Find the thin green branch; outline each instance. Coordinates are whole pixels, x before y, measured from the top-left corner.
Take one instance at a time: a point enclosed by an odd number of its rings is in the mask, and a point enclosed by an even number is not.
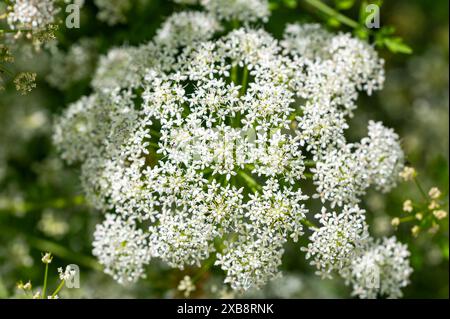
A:
[[[44,279],[42,293],[41,298],[45,300],[47,287],[48,277],[48,273],[49,263],[45,263],[45,268]]]
[[[250,175],[246,173],[247,172],[241,170],[238,174],[243,179],[249,184],[250,188],[251,188],[255,191],[259,190],[259,192],[262,188],[260,184]]]
[[[334,18],[343,24],[355,29],[359,27],[360,26],[358,22],[340,13],[334,9],[320,1],[321,0],[304,0],[306,3],[312,6],[321,12],[333,18]]]
[[[244,67],[243,75],[242,86],[240,92],[240,94],[241,96],[245,94],[247,90],[248,80],[249,75],[249,71],[247,67]]]
[[[414,177],[414,182],[425,201],[429,202],[429,198],[428,196],[421,185],[421,184],[417,177]]]
[[[55,298],[58,293],[63,287],[65,283],[65,280],[62,280],[57,288],[53,293],[51,296],[51,298]]]

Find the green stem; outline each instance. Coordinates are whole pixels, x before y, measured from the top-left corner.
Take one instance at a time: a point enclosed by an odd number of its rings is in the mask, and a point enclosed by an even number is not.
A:
[[[45,265],[45,269],[44,280],[42,293],[41,298],[44,299],[45,299],[47,286],[48,276],[48,270],[49,266],[48,265],[50,264],[46,263]]]
[[[245,94],[247,90],[248,80],[249,75],[249,71],[247,67],[244,67],[243,76],[242,85],[240,93],[241,96]]]
[[[0,32],[3,33],[12,33],[25,32],[23,33],[29,32],[33,32],[33,30],[31,29],[0,29]]]
[[[232,67],[231,74],[231,81],[236,84],[237,83],[238,71],[238,67],[239,66],[235,65]]]
[[[411,221],[416,219],[417,218],[413,215],[409,216],[401,218],[400,217],[400,222],[402,223]]]
[[[420,183],[420,182],[417,177],[414,177],[414,182],[419,190],[419,191],[424,199],[424,200],[428,202],[429,199],[428,196],[422,187]]]
[[[314,167],[316,166],[316,162],[312,160],[305,160],[304,163],[306,167]]]
[[[239,176],[245,180],[249,185],[252,189],[254,191],[259,191],[262,189],[258,182],[251,176],[244,171],[239,171]]]
[[[4,73],[12,77],[13,75],[13,73],[6,68],[0,65],[0,72]]]
[[[232,28],[234,29],[238,29],[240,26],[239,20],[235,19],[232,21]]]
[[[325,4],[319,0],[304,0],[305,2],[327,15],[334,18],[343,24],[355,29],[359,27],[359,23],[352,19],[340,13],[334,9]]]
[[[152,129],[149,130],[151,134],[155,136],[160,138],[161,136],[160,132],[156,130]]]
[[[22,212],[26,213],[30,212],[34,210],[48,208],[62,209],[67,207],[80,206],[84,204],[85,200],[83,196],[77,196],[68,199],[64,198],[58,198],[51,200],[47,202],[31,202],[20,204],[19,206],[13,202],[6,202],[5,207],[0,209],[0,211],[4,211],[15,212],[19,210]]]
[[[305,173],[303,174],[306,179],[313,179],[314,175],[311,173]]]
[[[61,290],[65,283],[65,279],[64,281],[63,279],[57,288],[53,293],[51,296],[53,299],[57,294],[60,290]]]
[[[302,219],[304,220],[301,220],[301,223],[309,228],[314,229],[318,229],[318,228],[315,224],[310,221],[306,219]]]
[[[192,278],[192,282],[195,283],[199,280],[200,280],[203,275],[213,266],[216,260],[216,258],[212,258],[206,262],[196,275]]]

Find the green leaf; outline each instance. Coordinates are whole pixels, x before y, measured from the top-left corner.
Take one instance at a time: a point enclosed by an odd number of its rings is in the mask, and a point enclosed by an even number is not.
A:
[[[393,53],[397,53],[410,54],[413,52],[412,48],[403,42],[402,38],[398,37],[387,37],[383,39],[383,41],[384,45],[388,48],[387,49]]]
[[[445,258],[448,260],[449,258],[449,247],[448,243],[444,243],[442,247],[442,254],[444,257]]]
[[[368,4],[367,1],[363,1],[360,7],[359,12],[359,21],[362,25],[365,22],[368,14],[366,11],[366,8]]]
[[[283,0],[285,6],[287,6],[289,8],[296,8],[297,6],[297,0]]]
[[[274,1],[270,1],[272,2],[269,2],[269,7],[270,11],[273,11],[278,9],[279,7],[279,3]]]
[[[276,2],[270,2],[269,5],[269,10],[272,11],[277,10],[280,6],[280,4]]]
[[[352,8],[355,2],[355,0],[335,0],[335,4],[337,9],[340,10],[347,10]]]
[[[341,25],[340,21],[337,19],[333,17],[331,17],[327,19],[327,22],[328,26],[332,27],[333,28],[339,28]]]
[[[367,29],[362,27],[356,28],[354,32],[357,37],[363,40],[367,40],[369,37],[369,33]]]

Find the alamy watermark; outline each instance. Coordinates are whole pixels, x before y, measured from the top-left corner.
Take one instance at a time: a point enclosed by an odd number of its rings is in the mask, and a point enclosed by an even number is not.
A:
[[[67,5],[65,9],[65,13],[67,14],[65,21],[65,26],[69,29],[79,29],[80,27],[80,21],[81,9],[84,3],[84,0],[75,0],[74,2]]]
[[[367,15],[365,20],[365,24],[368,29],[379,29],[380,27],[380,8],[378,5],[374,4],[370,4],[366,6],[365,11]]]
[[[66,266],[65,274],[67,274],[64,279],[65,281],[65,287],[69,289],[79,289],[80,287],[80,269],[78,265],[74,264],[70,264]]]

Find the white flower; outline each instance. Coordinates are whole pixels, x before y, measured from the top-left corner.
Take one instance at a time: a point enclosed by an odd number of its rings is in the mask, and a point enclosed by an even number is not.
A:
[[[55,19],[55,15],[60,11],[55,5],[55,1],[51,0],[12,0],[12,11],[8,13],[7,19],[8,23],[12,29],[31,29],[36,30],[45,29],[50,24],[54,23]]]
[[[103,94],[93,95],[89,97],[85,97],[69,106],[64,115],[55,123],[54,138],[55,143],[61,147],[62,157],[70,162],[81,161],[86,159],[87,157],[101,154],[109,145],[104,144],[106,138],[110,136],[114,139],[114,143],[122,143],[127,136],[136,117],[134,109],[126,106],[132,104],[131,95],[118,95],[113,93],[108,95]],[[96,127],[99,122],[104,124],[100,127]]]
[[[52,64],[50,66],[50,72],[47,76],[46,79],[50,85],[59,89],[62,90],[68,89],[71,85],[80,81],[88,79],[95,70],[94,68],[96,63],[96,45],[94,40],[86,38],[84,38],[69,48],[68,52],[64,52],[56,48],[51,51]]]
[[[69,266],[67,266],[64,271],[60,266],[58,269],[59,277],[61,281],[70,281],[75,275],[76,277],[76,271]]]
[[[375,185],[377,189],[387,192],[397,185],[398,177],[404,167],[404,154],[401,148],[398,135],[393,132],[393,130],[385,127],[379,122],[370,121],[368,129],[369,131],[369,136],[361,141],[358,151],[359,160],[366,163],[366,170],[370,180],[370,184]]]
[[[254,287],[260,287],[268,282],[267,281],[280,276],[279,266],[281,265],[281,259],[284,251],[282,247],[286,240],[276,235],[274,236],[262,233],[255,238],[251,236],[242,235],[236,240],[225,243],[225,250],[217,255],[216,265],[219,265],[226,273],[225,283],[229,283],[234,290],[244,291]]]
[[[393,188],[396,184],[400,173],[403,169],[404,161],[404,154],[401,148],[398,136],[390,129],[385,128],[381,123],[376,123],[370,120],[368,129],[369,131],[369,136],[362,139],[360,143],[356,144],[350,144],[327,150],[322,150],[315,168],[311,169],[314,174],[314,182],[317,186],[318,197],[331,202],[332,206],[336,205],[341,206],[345,204],[353,204],[358,203],[361,197],[369,186],[373,185],[378,189],[386,192]]]
[[[179,283],[178,287],[176,288],[180,291],[184,293],[184,297],[186,298],[189,297],[192,292],[196,290],[196,288],[190,276],[185,276]]]
[[[321,214],[316,215],[321,224],[320,228],[314,229],[313,233],[310,237],[310,242],[307,247],[302,249],[306,252],[306,258],[311,259],[311,265],[316,266],[316,273],[324,277],[331,277],[333,271],[339,272],[347,267],[360,252],[369,237],[368,230],[365,220],[365,211],[356,206],[352,207],[345,206],[342,213],[338,214],[335,212],[330,213],[323,208]]]
[[[127,22],[127,12],[131,9],[132,5],[132,1],[128,0],[94,0],[95,5],[100,9],[97,15],[98,19],[105,22],[109,25],[114,25]]]
[[[437,210],[433,212],[433,215],[439,220],[445,219],[448,215],[446,211],[442,210]]]
[[[439,198],[442,194],[440,190],[436,187],[434,187],[430,189],[428,194],[432,200],[433,198],[434,200]]]
[[[177,267],[181,269],[186,265],[200,266],[202,261],[208,258],[211,251],[213,251],[212,242],[217,233],[217,231],[212,223],[208,223],[205,215],[201,211],[197,213],[193,212],[192,216],[189,216],[187,212],[175,211],[171,213],[168,211],[159,217],[160,225],[149,228],[150,234],[150,249],[152,256],[161,258],[167,262],[171,267]]]
[[[106,219],[102,224],[98,225],[94,234],[93,250],[93,254],[98,258],[100,263],[105,267],[105,272],[113,276],[114,279],[121,283],[135,282],[139,278],[144,276],[144,271],[143,266],[149,262],[150,257],[147,236],[142,230],[138,229],[137,223],[131,220],[125,221],[118,216],[110,215],[106,215]]]
[[[99,65],[92,81],[92,87],[100,89],[113,89],[119,87],[133,87],[138,86],[142,78],[139,62],[139,55],[141,51],[135,48],[116,48],[108,52],[108,54],[100,58]]]
[[[52,262],[53,256],[52,257],[51,253],[45,253],[43,257],[42,256],[41,261],[45,264],[50,264]]]
[[[210,12],[216,15],[221,19],[232,21],[233,20],[237,20],[245,22],[254,22],[258,20],[266,21],[270,15],[269,4],[267,0],[200,0],[200,3]]]
[[[226,274],[225,282],[240,291],[261,286],[278,275],[286,241],[302,236],[310,214],[305,203],[311,197],[343,207],[343,212],[324,213],[319,217],[322,226],[314,231],[306,253],[322,276],[334,271],[346,276],[352,259],[363,254],[368,235],[364,211],[355,206],[371,184],[385,191],[393,186],[402,166],[402,156],[397,135],[379,124],[370,122],[368,137],[355,144],[348,144],[345,137],[348,118],[355,109],[359,90],[368,92],[381,88],[383,80],[383,63],[372,47],[346,34],[333,35],[315,26],[290,27],[282,44],[263,29],[239,28],[215,39],[219,26],[212,16],[227,20],[240,20],[247,23],[265,19],[269,13],[266,1],[202,1],[210,13],[188,12],[175,14],[166,21],[152,41],[138,47],[114,48],[101,59],[92,84],[94,93],[71,105],[55,124],[54,140],[63,157],[70,162],[81,162],[83,188],[90,203],[108,214],[95,233],[94,253],[105,267],[105,271],[121,282],[134,282],[142,275],[150,257],[158,257],[172,267],[200,266],[207,259],[217,255],[216,263]],[[304,182],[311,174],[317,190],[308,195]],[[180,287],[189,292],[187,279]]]
[[[328,32],[319,24],[288,24],[285,29],[284,36],[281,44],[287,53],[294,53],[306,58],[313,59],[322,56],[325,47],[332,37],[332,34]]]
[[[155,37],[155,43],[160,45],[164,44],[170,47],[178,48],[184,46],[192,44],[197,41],[203,41],[211,39],[215,33],[221,30],[219,22],[211,15],[202,12],[188,11],[183,11],[185,12],[175,13],[166,20],[158,31]]]
[[[406,246],[399,243],[393,237],[369,243],[362,254],[358,257],[353,259],[347,275],[345,275],[348,284],[352,285],[353,289],[353,294],[361,298],[375,298],[379,297],[398,298],[402,297],[401,289],[409,284],[409,278],[412,272],[408,258],[410,254]]]
[[[403,211],[408,212],[412,212],[413,210],[413,204],[411,200],[406,200],[403,204]]]
[[[355,102],[360,90],[366,91],[369,95],[374,91],[382,88],[384,81],[384,62],[373,48],[366,43],[354,38],[349,34],[332,35],[317,25],[304,24],[306,25],[288,25],[285,31],[284,39],[281,43],[285,51],[297,56],[297,61],[301,67],[301,72],[306,72],[307,76],[298,76],[294,83],[298,94],[302,97],[323,103],[330,108],[336,108],[345,115],[352,115],[352,111],[356,108]]]
[[[314,173],[314,182],[317,187],[317,195],[323,202],[327,201],[331,202],[332,206],[336,205],[341,206],[347,204],[355,204],[359,202],[360,196],[364,194],[369,185],[364,166],[353,151],[353,145],[347,145],[338,151],[334,149],[325,154],[323,159],[316,163],[316,167],[310,170]]]
[[[399,177],[400,177],[405,181],[409,181],[414,179],[417,175],[417,173],[415,169],[414,168],[405,166],[403,170],[399,173]]]

